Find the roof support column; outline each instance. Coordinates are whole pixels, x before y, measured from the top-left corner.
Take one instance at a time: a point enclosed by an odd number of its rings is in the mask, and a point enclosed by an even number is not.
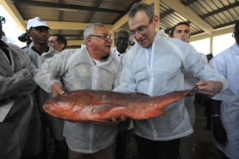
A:
[[[211,34],[210,39],[210,53],[213,53],[213,36]]]
[[[110,32],[112,40],[111,47],[114,48],[115,46],[115,37],[116,31],[112,30]]]
[[[155,16],[156,14],[159,18],[159,23],[157,29],[156,27],[157,32],[159,30],[160,22],[160,0],[155,0],[154,3],[154,8]]]

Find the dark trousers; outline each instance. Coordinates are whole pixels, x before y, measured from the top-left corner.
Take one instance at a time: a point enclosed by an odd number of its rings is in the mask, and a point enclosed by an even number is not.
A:
[[[115,159],[115,152],[116,144],[115,142],[106,148],[97,152],[89,154],[84,153],[76,152],[70,149],[69,150],[69,159]]]
[[[178,159],[179,151],[180,139],[178,139],[167,141],[154,141],[143,138],[136,135],[135,135],[136,137],[137,147],[139,159]]]
[[[117,137],[116,144],[116,159],[124,159],[126,158],[127,146],[127,138],[128,130],[127,130],[123,132],[119,132]]]

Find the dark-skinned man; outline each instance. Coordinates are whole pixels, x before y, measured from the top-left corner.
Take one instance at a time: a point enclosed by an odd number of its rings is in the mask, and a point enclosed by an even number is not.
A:
[[[29,46],[30,47],[25,48],[24,50],[28,55],[33,63],[35,64],[37,68],[40,68],[46,59],[51,58],[56,54],[60,53],[59,52],[48,45],[49,32],[50,28],[45,21],[44,21],[38,17],[31,19],[28,20],[27,27],[27,33],[30,38],[31,38],[32,42]],[[55,159],[65,159],[67,158],[68,150],[67,145],[65,141],[65,137],[63,136],[63,132],[64,120],[57,118],[54,117],[49,115],[43,111],[42,106],[46,100],[46,99],[51,98],[51,94],[46,93],[46,92],[39,87],[35,90],[36,96],[36,101],[39,107],[41,114],[43,126],[43,130],[45,146],[46,149],[47,136],[46,131],[47,133],[47,127],[49,127],[49,129],[54,140],[55,151],[54,156]]]

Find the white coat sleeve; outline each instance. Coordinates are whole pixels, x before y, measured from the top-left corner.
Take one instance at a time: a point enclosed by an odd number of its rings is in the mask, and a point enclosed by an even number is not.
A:
[[[213,69],[213,67],[206,61],[204,56],[206,56],[202,54],[197,52],[194,47],[190,46],[191,47],[185,47],[186,49],[187,50],[183,49],[182,51],[186,52],[186,58],[185,56],[186,64],[186,70],[192,72],[194,77],[201,79],[199,80],[212,81],[219,81],[223,83],[223,87],[222,91],[226,89],[228,85],[227,86],[227,82],[224,76],[220,74],[217,70]]]
[[[65,55],[67,54],[60,53],[62,54],[58,54],[53,57],[46,60],[43,64],[40,69],[37,69],[37,70],[34,77],[35,82],[43,89],[47,92],[49,93],[52,92],[51,87],[51,85],[57,82],[62,85],[61,78],[63,75],[65,70],[65,66],[67,62],[66,56]]]
[[[26,54],[26,53],[21,50],[22,49],[15,47],[17,46],[11,46],[10,49],[14,49],[11,51],[17,52],[19,57],[21,61],[22,65],[22,68],[19,70],[13,73],[12,76],[10,76],[6,77],[0,74],[0,85],[1,83],[0,92],[0,100],[5,99],[13,95],[25,95],[30,93],[33,92],[37,85],[35,83],[33,79],[34,71],[34,66],[31,62],[29,58]],[[20,62],[20,61],[16,61],[16,62]]]
[[[210,62],[210,63],[214,69],[216,69],[219,73],[225,77],[226,77],[226,70],[224,66],[225,61],[224,61],[225,59],[224,58],[214,57]],[[221,93],[218,94],[213,97],[212,99],[217,100],[222,100],[222,98],[223,94],[221,90]]]

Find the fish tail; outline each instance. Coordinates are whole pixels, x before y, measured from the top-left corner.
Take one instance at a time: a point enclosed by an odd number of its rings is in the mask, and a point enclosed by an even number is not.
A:
[[[189,94],[191,94],[189,93],[193,90],[185,90],[183,91],[175,91],[164,95],[157,98],[157,102],[160,103],[160,108],[166,107],[167,106],[178,101],[182,99]]]

